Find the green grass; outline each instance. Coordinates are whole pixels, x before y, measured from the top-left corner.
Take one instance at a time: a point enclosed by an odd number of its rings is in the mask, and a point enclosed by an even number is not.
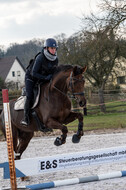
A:
[[[106,103],[106,112],[119,112],[122,111],[120,112],[125,111],[126,113],[126,101],[122,102],[123,101],[118,102],[114,101],[116,102],[112,102]],[[87,106],[89,114],[101,113],[100,107],[96,105],[95,107],[95,105],[91,106],[93,105],[89,105]]]
[[[101,112],[98,106],[94,107],[96,108],[95,110],[93,106],[91,110],[91,105],[89,108],[87,112],[89,114],[86,116],[84,116],[84,131],[92,130],[103,129],[111,129],[126,128],[126,102],[114,102],[112,103],[106,104],[106,113],[101,113]],[[76,120],[67,125],[69,128],[69,130],[76,131],[77,131],[78,121],[79,120]],[[117,107],[111,107],[113,106],[119,106]],[[0,134],[1,136],[1,132],[0,130]]]
[[[102,114],[103,113],[96,115],[89,115],[84,117],[84,131],[100,129],[108,129],[112,128],[116,129],[119,128],[126,128],[126,113],[112,113]],[[70,125],[70,129],[76,131],[77,129],[78,124],[78,120],[74,120],[76,121],[70,123],[70,124],[66,125],[69,127]]]
[[[111,113],[107,114],[99,115],[89,116],[84,118],[85,125],[85,129],[89,130],[88,129],[90,128],[92,129],[99,128],[97,129],[101,128],[99,129],[106,128],[113,128],[126,127],[126,113]]]

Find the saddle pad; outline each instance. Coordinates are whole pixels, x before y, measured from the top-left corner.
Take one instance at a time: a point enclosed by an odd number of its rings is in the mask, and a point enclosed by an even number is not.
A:
[[[16,101],[14,106],[14,110],[23,110],[24,109],[25,99],[26,101],[26,96],[20,96]],[[31,109],[35,108],[37,105],[39,100],[40,92],[40,88],[38,88],[38,93],[36,97],[35,101]]]
[[[16,101],[14,106],[14,110],[23,110],[24,109],[25,99],[26,101],[26,96],[20,96]]]

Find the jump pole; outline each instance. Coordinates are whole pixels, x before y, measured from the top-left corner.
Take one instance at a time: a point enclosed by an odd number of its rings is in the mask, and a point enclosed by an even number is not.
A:
[[[3,89],[2,91],[3,103],[4,117],[5,121],[6,137],[7,145],[8,155],[9,169],[10,173],[10,177],[11,189],[13,190],[17,190],[16,176],[15,167],[14,157],[13,142],[12,133],[11,122],[10,109],[9,102],[8,91],[7,89]]]

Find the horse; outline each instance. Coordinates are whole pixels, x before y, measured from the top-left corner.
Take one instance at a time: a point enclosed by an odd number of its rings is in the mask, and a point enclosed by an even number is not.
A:
[[[84,88],[85,80],[83,74],[86,70],[86,65],[85,67],[68,65],[61,65],[57,67],[56,71],[54,74],[51,81],[40,86],[40,95],[38,103],[34,109],[38,116],[45,126],[46,128],[51,129],[60,129],[62,133],[61,136],[56,138],[54,142],[55,146],[59,146],[65,143],[66,141],[68,130],[66,125],[78,118],[78,128],[77,133],[73,135],[72,142],[74,143],[78,143],[83,135],[84,134],[83,129],[83,114],[79,112],[75,112],[71,110],[71,101],[68,92],[72,94],[72,95],[78,102],[81,107],[85,107],[86,101],[84,94]],[[13,138],[13,143],[15,155],[15,159],[20,159],[23,152],[24,152],[33,136],[35,131],[39,131],[35,120],[31,114],[30,119],[30,125],[26,127],[20,124],[20,122],[23,117],[24,112],[21,110],[18,111],[14,109],[14,107],[16,100],[11,100],[10,103],[11,122]],[[0,126],[5,136],[6,136],[5,132],[4,115],[3,110],[0,116]]]

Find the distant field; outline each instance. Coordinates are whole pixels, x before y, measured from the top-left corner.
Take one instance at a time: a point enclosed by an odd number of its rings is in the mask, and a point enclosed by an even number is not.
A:
[[[84,129],[85,131],[88,130],[102,129],[115,128],[126,128],[126,102],[113,102],[106,104],[106,113],[102,113],[100,110],[99,106],[92,105],[88,105],[87,108],[87,116],[84,116]],[[78,125],[78,121],[76,119],[75,121],[67,125],[70,126],[71,126],[71,130],[77,130],[76,126]]]
[[[87,116],[84,116],[84,131],[92,130],[103,129],[109,129],[126,128],[126,102],[116,102],[112,103],[106,104],[106,113],[101,113],[101,112],[98,106],[88,106],[87,109]],[[78,121],[79,120],[75,120],[75,121],[68,124],[69,130],[77,131]],[[0,130],[0,135],[2,134]]]
[[[110,102],[106,103],[106,112],[108,113],[113,112],[111,113],[118,112],[126,112],[126,101],[122,101],[124,102],[120,101],[120,102],[116,101],[114,102]],[[99,105],[91,104],[92,105],[88,104],[87,106],[88,110],[88,113],[91,114],[96,114],[101,113]]]
[[[91,115],[89,115],[84,117],[84,129],[85,131],[90,130],[102,129],[117,128],[126,128],[126,113],[110,113],[108,114]],[[78,120],[75,120],[75,121],[67,125],[70,126],[71,130],[75,130],[75,131],[77,130]]]

